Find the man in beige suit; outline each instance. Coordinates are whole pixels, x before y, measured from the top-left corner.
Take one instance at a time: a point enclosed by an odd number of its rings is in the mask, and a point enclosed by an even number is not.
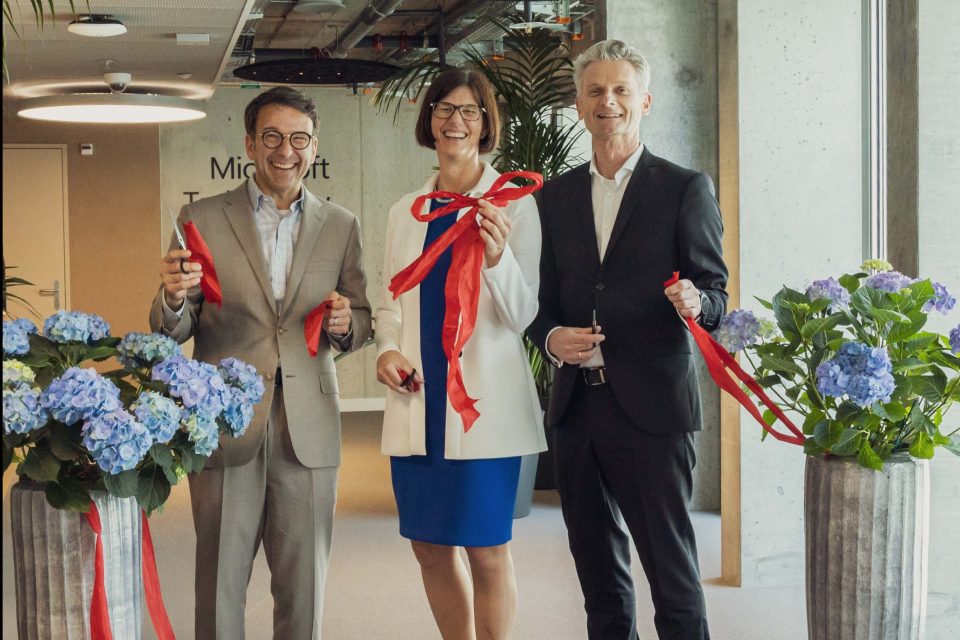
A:
[[[255,176],[230,192],[183,206],[179,222],[193,221],[211,250],[223,296],[222,308],[205,300],[199,286],[202,268],[174,244],[161,261],[162,286],[151,309],[150,324],[181,342],[194,337],[194,358],[213,363],[232,355],[254,365],[266,381],[266,393],[243,437],[223,439],[203,471],[189,479],[196,535],[196,639],[241,640],[244,636],[244,613],[247,588],[255,555],[262,541],[272,576],[271,590],[274,597],[274,639],[309,640],[320,638],[323,592],[330,551],[340,450],[338,391],[332,350],[358,350],[370,334],[370,307],[366,297],[358,219],[344,208],[313,196],[301,182],[316,157],[318,116],[314,100],[289,87],[277,87],[257,96],[245,109],[246,153],[255,164]],[[304,320],[310,311],[327,298],[334,300],[316,358],[309,357],[304,337]]]

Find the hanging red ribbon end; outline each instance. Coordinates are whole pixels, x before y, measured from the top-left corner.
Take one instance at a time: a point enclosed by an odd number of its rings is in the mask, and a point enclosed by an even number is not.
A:
[[[333,300],[325,300],[310,311],[305,320],[304,327],[304,334],[308,352],[311,357],[316,357],[319,350],[320,337],[322,333],[323,325],[323,321],[326,315],[332,307]]]
[[[210,250],[196,226],[193,222],[184,222],[183,227],[187,248],[192,252],[189,261],[199,263],[202,268],[202,277],[200,281],[200,287],[205,299],[216,304],[219,309],[222,305],[222,294],[221,287]]]

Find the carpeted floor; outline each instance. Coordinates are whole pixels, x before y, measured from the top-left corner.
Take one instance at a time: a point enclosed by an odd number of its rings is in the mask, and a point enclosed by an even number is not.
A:
[[[407,541],[399,537],[389,474],[389,460],[379,455],[379,413],[346,414],[344,420],[344,446],[332,563],[327,585],[323,631],[324,640],[439,640],[422,588],[418,567]],[[585,638],[585,620],[579,588],[567,545],[556,492],[537,491],[531,516],[515,521],[512,549],[519,588],[519,614],[514,636],[517,640],[580,640]],[[733,588],[720,584],[720,518],[715,512],[694,513],[712,639],[717,640],[801,640],[807,637],[802,586],[755,589]],[[165,601],[178,639],[192,640],[194,539],[186,484],[176,488],[163,513],[150,518]],[[271,639],[273,601],[269,592],[269,572],[262,553],[258,556],[248,592],[246,623],[248,640]],[[3,639],[16,639],[15,601],[9,539],[8,477],[4,480]],[[633,568],[639,591],[640,638],[644,640],[656,638],[645,580],[636,560]],[[149,622],[145,622],[145,638],[154,638]]]

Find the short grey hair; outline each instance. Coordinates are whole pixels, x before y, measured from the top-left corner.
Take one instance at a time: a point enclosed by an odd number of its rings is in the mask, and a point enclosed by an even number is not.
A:
[[[608,39],[595,44],[578,56],[574,63],[574,81],[578,95],[580,93],[582,76],[586,68],[591,64],[598,61],[625,61],[630,63],[635,69],[640,86],[646,92],[649,88],[651,76],[650,66],[646,59],[638,49],[622,41],[614,39]]]

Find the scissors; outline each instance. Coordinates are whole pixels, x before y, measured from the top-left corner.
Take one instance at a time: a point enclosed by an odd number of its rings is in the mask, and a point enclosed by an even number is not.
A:
[[[184,238],[179,228],[177,218],[173,211],[168,208],[168,212],[172,221],[178,245],[183,250],[187,250],[187,246]],[[180,269],[182,273],[187,274],[189,273],[184,267],[185,258],[180,258]]]
[[[401,381],[399,385],[415,393],[419,390],[419,385],[414,378],[417,373],[415,367],[408,373],[404,372]]]

